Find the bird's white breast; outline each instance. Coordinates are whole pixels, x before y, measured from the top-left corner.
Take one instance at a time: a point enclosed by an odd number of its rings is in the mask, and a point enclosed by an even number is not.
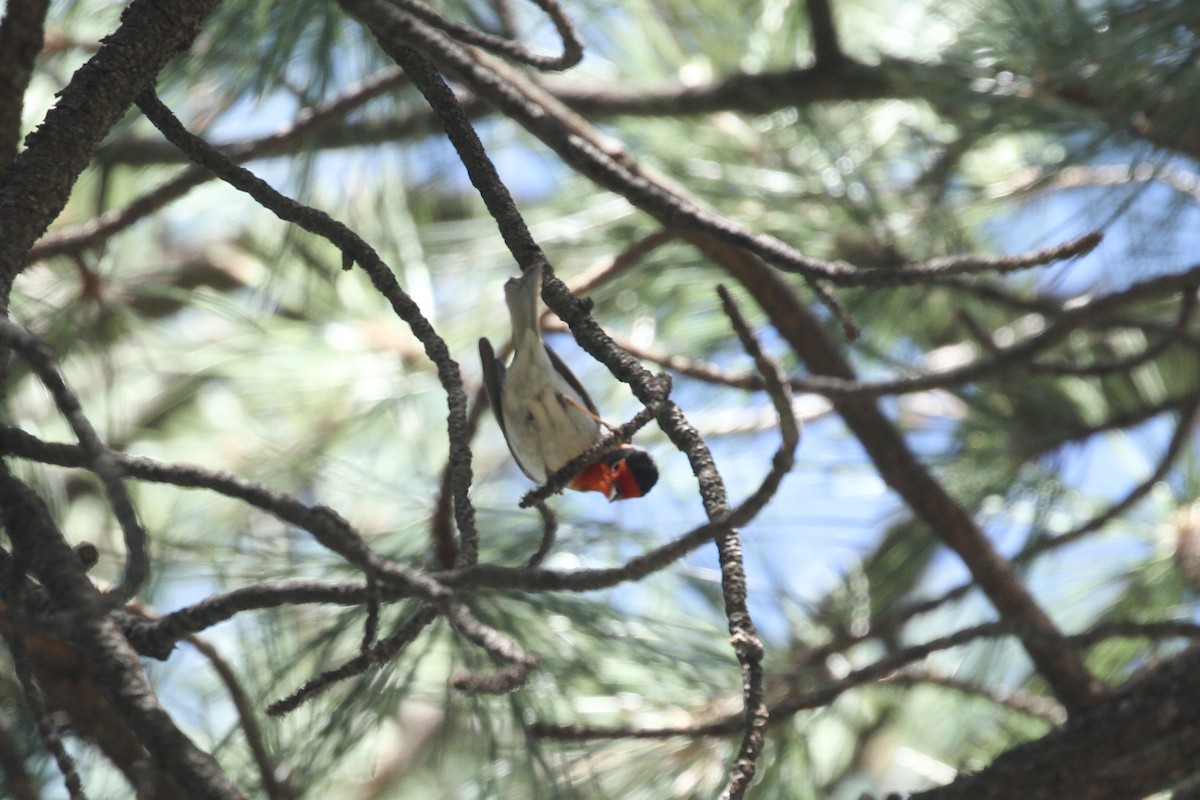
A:
[[[503,414],[510,445],[517,459],[534,480],[541,482],[600,438],[599,423],[582,410],[587,405],[564,378],[558,374],[540,346],[534,355],[525,350],[517,353],[505,376],[503,396]],[[576,406],[563,400],[568,397]]]

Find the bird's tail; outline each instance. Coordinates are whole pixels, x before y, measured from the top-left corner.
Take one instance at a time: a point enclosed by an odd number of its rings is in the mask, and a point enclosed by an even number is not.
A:
[[[538,319],[539,303],[542,281],[542,269],[540,264],[528,270],[518,277],[510,278],[505,285],[505,293],[512,324],[514,348],[518,348],[525,337],[531,334],[540,340]]]

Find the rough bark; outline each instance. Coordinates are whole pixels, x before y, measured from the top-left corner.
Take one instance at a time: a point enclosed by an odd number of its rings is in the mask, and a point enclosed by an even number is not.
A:
[[[912,795],[912,800],[1120,800],[1136,800],[1171,787],[1196,772],[1200,764],[1200,649],[1196,648],[1147,670],[1088,714],[1072,719],[1067,725],[1038,740],[1017,747],[1003,754],[982,772],[961,777],[946,786]]]
[[[30,248],[64,208],[77,179],[91,160],[96,147],[131,105],[138,94],[151,84],[168,61],[191,44],[206,16],[216,7],[218,0],[136,0],[124,11],[119,29],[106,38],[94,57],[76,72],[40,126],[26,138],[26,147],[0,175],[0,308],[6,307],[12,281],[25,265]]]

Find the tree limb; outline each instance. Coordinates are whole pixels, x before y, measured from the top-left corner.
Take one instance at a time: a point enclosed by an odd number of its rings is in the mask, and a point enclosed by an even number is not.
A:
[[[219,0],[134,0],[122,14],[120,27],[107,37],[97,53],[74,74],[39,128],[26,138],[26,147],[0,176],[0,219],[5,233],[0,239],[0,308],[7,308],[12,281],[25,266],[30,248],[65,206],[76,180],[90,161],[97,145],[145,88],[150,85],[168,61],[191,44],[208,14],[215,8]]]
[[[1200,648],[1195,648],[1148,669],[1101,704],[1040,739],[1009,750],[980,772],[960,777],[948,785],[910,795],[911,800],[1080,800],[1135,800],[1149,796],[1194,773],[1200,760],[1200,683]]]
[[[33,73],[33,64],[43,45],[45,20],[49,0],[9,0],[0,27],[0,170],[4,169],[16,155],[20,135],[25,92]]]
[[[1088,672],[1078,653],[1064,642],[1053,644],[1058,629],[1022,584],[1012,567],[995,549],[965,509],[949,495],[946,490],[918,460],[895,426],[869,397],[831,397],[834,406],[869,455],[881,477],[942,540],[961,557],[975,581],[1004,618],[1021,622],[1025,648],[1068,712],[1081,712],[1098,700],[1103,689]],[[739,251],[707,237],[696,237],[694,243],[721,264],[749,290],[787,342],[813,373],[852,381],[855,377],[852,367],[818,321],[781,277],[753,255]]]

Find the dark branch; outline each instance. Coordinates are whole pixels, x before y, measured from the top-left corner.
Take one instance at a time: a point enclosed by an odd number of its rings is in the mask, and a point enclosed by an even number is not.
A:
[[[416,639],[419,634],[437,618],[437,611],[432,605],[426,604],[395,630],[391,635],[377,642],[367,651],[336,668],[324,672],[310,680],[290,695],[268,706],[266,713],[273,717],[285,715],[307,701],[319,695],[341,681],[364,674],[371,669],[391,660]]]
[[[0,307],[6,307],[12,280],[25,267],[30,248],[65,206],[74,183],[90,161],[96,146],[171,58],[188,47],[198,33],[201,23],[217,4],[217,0],[135,0],[123,11],[121,25],[104,42],[94,56],[76,72],[39,128],[27,137],[26,146],[0,178],[0,214],[5,234],[0,240]]]
[[[446,19],[421,0],[394,0],[396,5],[435,28],[453,37],[460,42],[480,48],[523,64],[547,71],[562,71],[574,66],[582,59],[583,49],[573,25],[556,0],[533,0],[549,16],[563,44],[563,53],[558,56],[544,56],[533,53],[519,43]]]
[[[946,786],[910,795],[915,800],[1055,800],[1066,797],[1076,800],[1133,800],[1151,795],[1193,774],[1200,759],[1200,704],[1186,700],[1200,695],[1200,649],[1195,649],[1150,668],[1099,707],[1038,740],[1011,749],[978,773],[965,774]]]
[[[7,167],[16,154],[20,137],[24,96],[33,73],[34,62],[43,47],[45,17],[48,9],[48,0],[8,0],[0,27],[0,125],[0,171]]]
[[[88,460],[88,466],[100,479],[111,507],[122,531],[127,554],[126,566],[121,583],[104,595],[104,604],[110,609],[120,606],[132,599],[149,573],[149,558],[147,548],[147,536],[139,521],[131,499],[124,485],[121,472],[114,456],[101,439],[84,413],[78,399],[66,384],[54,362],[54,354],[45,343],[7,318],[0,318],[0,339],[19,353],[37,375],[75,434]]]
[[[451,357],[447,345],[413,300],[402,290],[393,273],[370,246],[349,228],[320,211],[303,205],[281,195],[256,176],[235,164],[201,139],[189,133],[151,91],[138,98],[138,105],[164,135],[198,163],[238,189],[245,192],[279,217],[327,239],[340,248],[347,262],[360,264],[378,291],[388,299],[397,315],[408,324],[437,368],[438,377],[447,395],[448,413],[448,432],[453,478],[455,517],[464,541],[477,541],[474,508],[469,499],[472,467],[467,431],[466,397],[457,363]]]
[[[111,237],[184,195],[192,189],[214,178],[213,172],[198,166],[190,166],[162,185],[144,194],[124,207],[107,211],[85,223],[51,232],[38,241],[31,250],[30,262],[62,254],[76,253],[101,244]],[[360,83],[350,87],[337,97],[300,113],[294,122],[282,130],[261,138],[218,149],[236,163],[283,154],[316,137],[319,144],[321,134],[354,110],[371,100],[404,84],[407,80],[400,69],[389,68]],[[187,160],[178,148],[165,142],[139,142],[135,155],[143,160],[161,145],[179,159]],[[96,156],[99,163],[106,163],[104,147]]]
[[[82,654],[92,680],[114,706],[118,714],[159,766],[187,796],[199,800],[240,800],[241,795],[210,756],[195,746],[178,728],[158,703],[137,655],[111,617],[73,615],[64,621],[72,626],[60,638],[73,643]],[[14,477],[0,462],[0,513],[17,558],[22,561],[63,608],[82,610],[94,607],[99,594],[83,571],[83,566],[54,524],[39,496]]]
[[[804,0],[810,26],[813,50],[818,68],[827,68],[838,63],[845,58],[840,45],[830,0]]]
[[[1019,624],[1026,650],[1068,711],[1079,712],[1097,701],[1102,691],[1075,651],[1059,639],[1056,626],[1024,586],[1010,564],[1000,556],[972,518],[920,462],[899,431],[870,398],[833,397],[834,407],[866,450],[881,477],[966,565],[976,582],[1005,620]],[[698,247],[723,266],[748,289],[795,353],[805,361],[811,373],[854,382],[854,369],[820,323],[777,272],[752,255],[705,237],[693,240]]]
[[[242,686],[233,667],[212,644],[197,636],[191,636],[188,642],[210,662],[224,684],[237,712],[240,725],[257,768],[265,796],[270,800],[292,800],[297,794],[277,777],[278,766],[271,758],[253,705]]]

